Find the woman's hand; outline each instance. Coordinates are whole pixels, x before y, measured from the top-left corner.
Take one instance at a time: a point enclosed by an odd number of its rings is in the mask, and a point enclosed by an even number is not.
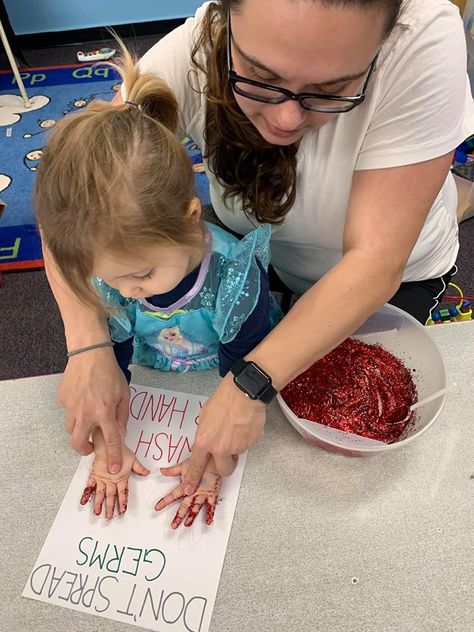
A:
[[[116,474],[122,469],[122,446],[129,410],[129,387],[123,374],[118,366],[112,348],[99,348],[82,353],[70,358],[65,370],[58,397],[60,403],[66,410],[66,429],[71,436],[70,445],[81,455],[90,454],[95,448],[88,438],[95,428],[101,428],[104,438],[106,463],[111,474]]]
[[[172,529],[177,529],[184,519],[184,526],[189,527],[193,524],[202,507],[206,504],[206,516],[205,521],[207,525],[211,525],[213,521],[215,510],[219,499],[218,496],[221,486],[222,479],[218,472],[214,459],[210,457],[205,466],[199,486],[194,493],[188,496],[183,493],[182,483],[180,484],[164,497],[157,502],[155,506],[155,510],[159,511],[176,501],[183,499],[179,508],[171,524]],[[179,476],[183,477],[189,466],[191,458],[182,463],[168,468],[161,468],[161,473],[166,476]]]
[[[66,367],[58,395],[58,400],[66,410],[66,428],[71,437],[71,446],[79,453],[85,455],[92,452],[93,447],[89,440],[90,433],[95,427],[100,427],[104,433],[109,473],[118,473],[122,466],[122,435],[125,431],[128,415],[129,389],[122,372],[118,366],[112,348],[98,348],[71,357]],[[110,339],[106,317],[82,302],[65,282],[56,265],[46,243],[43,240],[42,244],[46,275],[61,313],[63,321],[68,350],[73,350]]]
[[[229,373],[222,381],[218,387],[204,405],[200,414],[198,427],[191,457],[182,481],[183,489],[186,495],[192,494],[202,477],[209,454],[214,457],[217,472],[222,476],[228,476],[233,472],[237,464],[237,455],[242,453],[257,441],[263,434],[266,417],[266,407],[262,402],[249,399],[233,384],[233,376]]]
[[[90,478],[80,500],[80,505],[85,505],[93,496],[94,512],[98,517],[102,512],[105,500],[105,516],[109,521],[113,518],[116,503],[120,516],[126,512],[128,503],[128,480],[131,471],[141,476],[146,476],[151,472],[139,462],[135,455],[125,444],[121,445],[123,467],[117,474],[111,475],[108,471],[107,466],[105,441],[101,431],[96,429],[93,434],[95,457]]]

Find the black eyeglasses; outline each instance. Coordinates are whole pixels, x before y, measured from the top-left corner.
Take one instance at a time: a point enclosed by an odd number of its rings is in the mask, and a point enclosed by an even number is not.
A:
[[[230,12],[229,10],[227,21],[227,48],[228,80],[234,92],[247,98],[264,103],[273,104],[280,104],[289,100],[295,100],[304,108],[311,111],[326,113],[341,113],[348,112],[365,101],[368,86],[375,69],[378,55],[374,59],[371,64],[364,84],[360,93],[355,96],[344,96],[309,93],[294,93],[289,90],[244,77],[236,73],[233,69],[233,63],[231,51],[231,42],[232,38]]]

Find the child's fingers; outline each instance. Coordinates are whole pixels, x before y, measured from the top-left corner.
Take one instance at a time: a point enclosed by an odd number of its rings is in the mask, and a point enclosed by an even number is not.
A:
[[[113,483],[106,483],[106,518],[111,521],[113,518],[117,493],[117,486]]]
[[[91,497],[94,493],[96,489],[96,486],[95,479],[91,476],[87,485],[84,489],[80,502],[81,505],[86,505],[89,501]]]
[[[191,505],[194,504],[195,497],[188,496],[184,499],[179,508],[171,524],[171,529],[177,529],[188,512]]]
[[[194,501],[190,507],[184,523],[184,527],[190,527],[194,522],[196,517],[199,513],[206,499],[206,495],[204,495],[194,497]]]
[[[181,476],[182,470],[182,464],[177,464],[177,465],[164,468],[160,468],[160,471],[162,475],[171,477],[180,476]]]
[[[213,495],[206,498],[206,517],[205,521],[208,526],[212,525],[217,504],[217,496]]]
[[[222,484],[222,477],[216,475],[212,489],[217,499],[218,494],[220,491]]]
[[[150,470],[143,466],[138,460],[139,459],[135,459],[135,460],[132,467],[132,471],[137,474],[141,476],[147,476],[150,474]]]
[[[212,472],[206,471],[200,484],[197,493],[206,493],[204,492],[212,493],[216,492],[220,489],[222,478],[219,474]]]
[[[123,480],[118,482],[117,486],[118,498],[118,502],[119,514],[123,514],[127,511],[128,503],[128,487],[127,480]]]
[[[181,485],[180,485],[177,487],[164,497],[157,502],[155,506],[155,511],[159,511],[164,508],[176,501],[184,497],[182,490]]]
[[[104,481],[97,481],[95,497],[94,502],[94,512],[98,517],[102,511],[102,507],[105,497],[106,487]]]

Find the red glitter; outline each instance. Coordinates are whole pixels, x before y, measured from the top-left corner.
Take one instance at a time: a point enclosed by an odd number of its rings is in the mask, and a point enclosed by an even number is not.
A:
[[[128,500],[129,490],[127,486],[124,490],[123,494],[124,498],[121,507],[119,507],[119,514],[122,514],[126,512],[128,504]]]
[[[173,529],[177,529],[181,523],[183,519],[180,515],[179,517],[179,510],[178,510],[171,524],[171,528]]]
[[[216,496],[214,500],[209,501],[209,498],[206,503],[206,517],[205,521],[208,526],[212,525],[217,505],[222,501],[222,498]]]
[[[317,362],[287,385],[280,393],[290,409],[299,417],[327,426],[386,443],[396,442],[414,417],[414,412],[409,409],[417,400],[417,392],[410,372],[401,361],[379,345],[369,345],[351,337]]]
[[[97,485],[93,484],[86,487],[83,492],[80,502],[81,505],[85,505],[90,499],[94,492],[95,492],[96,486]]]
[[[192,503],[190,507],[184,524],[186,528],[187,527],[191,527],[193,523],[201,508],[201,505],[197,504],[196,503],[196,496],[194,496],[192,500]]]
[[[207,503],[206,506],[206,525],[210,526],[213,522],[216,505]]]

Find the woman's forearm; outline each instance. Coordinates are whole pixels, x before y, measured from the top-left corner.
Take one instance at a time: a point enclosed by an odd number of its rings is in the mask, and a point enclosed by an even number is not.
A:
[[[300,298],[281,322],[246,358],[254,361],[271,375],[275,388],[280,389],[320,358],[325,355],[349,336],[375,311],[392,297],[399,287],[401,273],[379,263],[377,266],[358,252],[348,252],[338,264]]]
[[[47,248],[43,244],[43,251],[46,273],[48,281],[60,311],[64,326],[67,347],[69,350],[108,340],[109,334],[106,318],[81,302],[67,285],[58,270]]]

